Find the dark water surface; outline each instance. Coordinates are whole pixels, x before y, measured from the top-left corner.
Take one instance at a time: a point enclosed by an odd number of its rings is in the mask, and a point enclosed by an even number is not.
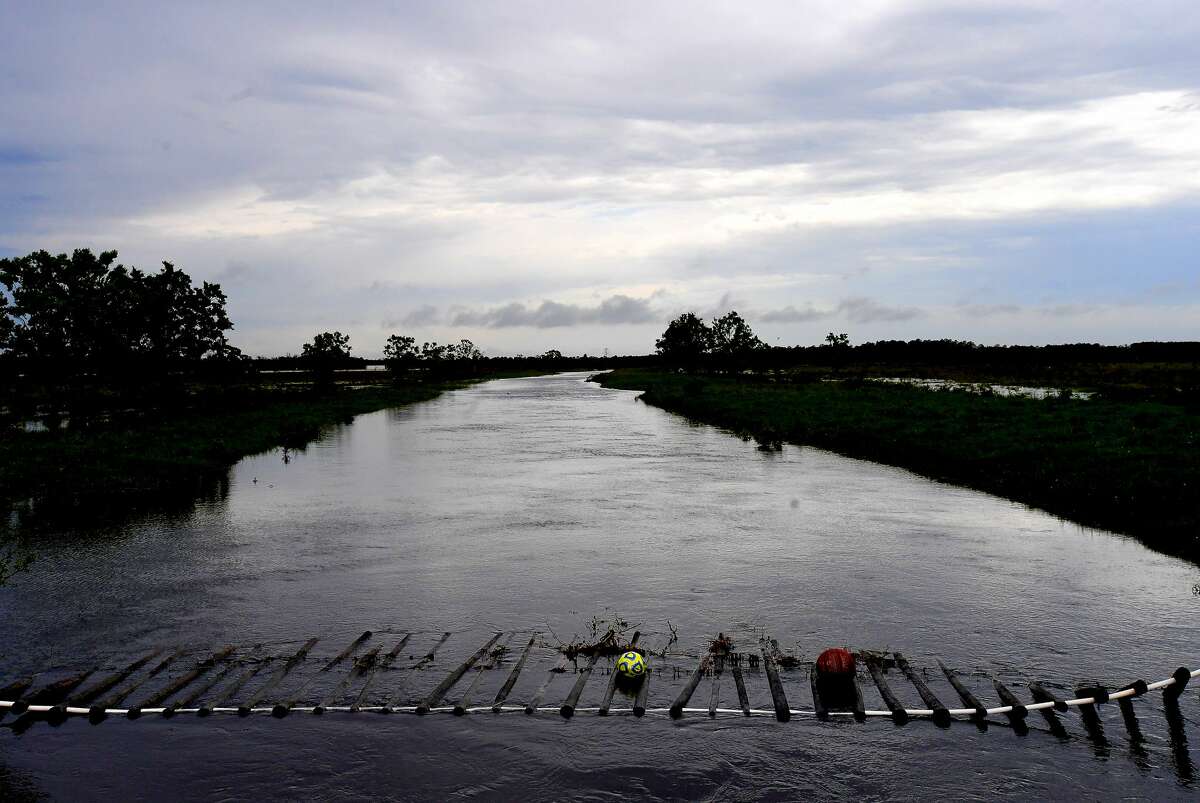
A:
[[[279,451],[245,459],[232,470],[228,495],[183,518],[145,518],[117,531],[48,542],[33,569],[0,591],[0,665],[5,675],[49,667],[108,665],[157,644],[280,643],[317,635],[415,631],[422,650],[443,630],[455,631],[446,655],[461,659],[491,630],[583,633],[594,614],[639,622],[652,647],[665,645],[670,623],[692,655],[720,629],[751,649],[762,631],[804,659],[831,645],[900,650],[924,667],[941,658],[986,691],[989,673],[1019,686],[1032,677],[1059,684],[1161,679],[1180,663],[1199,664],[1197,568],[1117,536],[1075,526],[995,497],[929,481],[900,470],[803,447],[768,453],[712,427],[698,426],[572,375],[490,382],[402,410],[365,414],[285,461]],[[1065,716],[1066,736],[1053,736],[1035,714],[1021,736],[1001,716],[985,733],[962,721],[943,731],[926,722],[819,723],[809,720],[595,717],[344,715],[122,721],[0,731],[0,789],[38,791],[58,799],[137,797],[192,799],[376,797],[628,799],[632,796],[733,799],[855,796],[869,799],[1190,798],[1197,753],[1164,720],[1160,694],[1137,701],[1144,740],[1130,740],[1113,705],[1105,708],[1105,741],[1090,739],[1074,713]],[[1183,701],[1184,733],[1200,746],[1200,702],[1191,688]],[[786,679],[794,707],[808,707],[806,673]],[[545,672],[541,669],[513,692],[522,704]],[[570,684],[561,680],[546,702],[557,705]],[[412,685],[430,688],[441,675],[432,671]],[[944,682],[936,691],[957,704]]]

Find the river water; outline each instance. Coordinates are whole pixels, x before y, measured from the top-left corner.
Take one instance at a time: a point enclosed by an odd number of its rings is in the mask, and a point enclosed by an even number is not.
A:
[[[642,404],[632,392],[605,390],[576,374],[488,382],[412,407],[359,416],[298,453],[269,452],[233,466],[224,493],[183,515],[145,516],[102,532],[85,529],[45,540],[35,566],[0,590],[3,677],[48,667],[107,665],[158,644],[285,643],[315,635],[414,632],[414,644],[448,630],[447,656],[462,658],[494,630],[583,635],[593,617],[628,619],[659,649],[674,630],[680,667],[720,630],[750,650],[764,632],[802,660],[834,645],[902,651],[923,668],[942,660],[986,691],[993,675],[1015,686],[1039,678],[1067,692],[1077,683],[1161,679],[1181,663],[1199,664],[1197,568],[1119,536],[1079,527],[996,497],[927,480],[902,470],[792,445],[775,452]],[[0,731],[0,791],[57,798],[418,798],[710,798],[1023,799],[1059,795],[1157,800],[1194,797],[1200,704],[1189,688],[1182,726],[1168,727],[1159,694],[1137,701],[1142,739],[1130,739],[1114,706],[1104,707],[1104,740],[1089,737],[1074,713],[1064,716],[1065,734],[1053,735],[1035,714],[1022,734],[999,716],[984,733],[965,721],[943,731],[926,722],[819,723],[803,716],[783,725],[769,719],[629,717],[340,715],[123,721]],[[805,707],[807,674],[788,673],[793,707]],[[954,708],[958,701],[944,682],[934,688]],[[546,700],[556,705],[569,686],[562,681]],[[917,708],[911,686],[901,694]]]

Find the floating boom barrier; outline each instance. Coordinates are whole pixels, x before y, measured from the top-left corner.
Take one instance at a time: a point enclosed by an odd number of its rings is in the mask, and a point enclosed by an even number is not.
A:
[[[1022,678],[1026,699],[1002,679],[980,670],[958,671],[933,658],[938,670],[928,673],[899,652],[855,651],[843,682],[845,694],[833,699],[816,663],[785,655],[775,639],[760,637],[757,650],[737,652],[723,635],[695,652],[672,651],[674,638],[656,649],[638,633],[621,640],[610,631],[602,641],[606,649],[563,648],[530,631],[492,632],[485,637],[441,631],[425,633],[385,630],[364,632],[351,640],[320,638],[271,646],[222,646],[193,650],[165,645],[104,666],[30,674],[0,685],[0,720],[16,715],[6,726],[20,733],[41,721],[58,726],[71,717],[86,718],[94,724],[116,717],[255,715],[392,713],[473,715],[488,714],[633,716],[766,718],[785,723],[794,718],[859,721],[888,718],[898,725],[924,719],[943,729],[964,721],[983,729],[1006,721],[1019,734],[1027,733],[1029,712],[1037,712],[1053,735],[1064,735],[1063,714],[1076,711],[1092,741],[1104,740],[1101,706],[1116,702],[1131,740],[1143,738],[1133,701],[1159,692],[1173,743],[1178,736],[1187,751],[1178,700],[1199,672],[1181,666],[1168,677],[1152,682],[1137,680],[1114,688],[1093,684],[1048,684],[1044,678]],[[646,653],[651,670],[638,682],[626,685],[615,673],[615,656],[631,648]],[[574,680],[560,704],[552,701],[553,680],[560,674],[574,674]],[[733,678],[737,707],[721,705],[722,679],[727,671]],[[955,707],[941,699],[930,683],[944,683],[962,705]],[[705,678],[709,684],[707,706],[690,704]],[[867,707],[865,688],[876,693],[883,707]],[[789,685],[793,697],[804,696],[808,705],[797,707],[788,701]],[[915,691],[920,707],[907,706],[902,698]],[[609,676],[603,684],[589,682],[596,673]],[[652,692],[666,705],[648,705]],[[619,689],[627,704],[613,700]],[[592,705],[585,696],[602,695]]]

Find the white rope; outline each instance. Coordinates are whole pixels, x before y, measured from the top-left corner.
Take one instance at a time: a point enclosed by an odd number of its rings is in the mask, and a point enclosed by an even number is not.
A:
[[[417,713],[417,706],[381,706],[298,706],[289,708],[288,712],[313,713],[319,708],[323,712],[351,713],[362,712],[391,713]],[[89,715],[95,713],[115,716],[128,715],[131,709],[123,708],[102,709],[98,712],[88,707],[45,705],[28,705],[23,710],[34,713],[57,712],[70,715]],[[163,714],[168,711],[174,714],[197,714],[203,711],[212,714],[239,714],[243,709],[222,706],[209,708],[170,708],[162,707],[137,709],[141,715]],[[502,713],[527,712],[527,707],[518,705],[502,705],[495,709],[491,704],[465,708],[467,714],[487,712]],[[1069,707],[1100,704],[1095,696],[1070,699],[1063,701]],[[1137,689],[1129,688],[1108,693],[1107,701],[1137,696]],[[1162,690],[1177,683],[1174,677],[1152,683],[1146,684],[1147,691]],[[1028,711],[1049,709],[1057,704],[1053,701],[1024,704],[1020,707]],[[978,710],[972,708],[955,708],[946,710],[950,716],[975,716]],[[902,709],[910,717],[932,717],[935,712],[931,709]],[[1015,710],[1015,706],[1000,706],[984,709],[988,715],[1008,714]],[[711,713],[744,716],[746,712],[740,708],[714,708]],[[864,710],[866,717],[893,717],[893,712],[888,710]],[[774,709],[749,709],[750,716],[777,716]],[[429,709],[428,713],[455,713],[455,706],[437,706]],[[789,709],[789,715],[816,717],[815,710]],[[539,706],[533,710],[538,713],[560,713],[560,706]],[[609,708],[608,714],[624,715],[635,714],[634,708]],[[644,714],[670,714],[671,708],[645,708]],[[251,708],[248,713],[273,713],[274,705]],[[709,714],[711,709],[684,707],[682,713]],[[595,713],[600,711],[600,707],[581,707],[573,709],[573,713]],[[828,716],[853,717],[855,711],[828,711]],[[0,700],[0,709],[12,709],[19,701]],[[1200,677],[1200,670],[1190,671],[1190,678]]]

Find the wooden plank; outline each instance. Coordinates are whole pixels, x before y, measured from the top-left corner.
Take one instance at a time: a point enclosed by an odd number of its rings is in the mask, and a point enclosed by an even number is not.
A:
[[[484,672],[495,667],[502,658],[504,653],[515,634],[511,633],[500,648],[493,649],[487,656],[483,662],[476,667],[473,680],[458,702],[454,704],[453,713],[457,716],[462,716],[466,714],[478,686],[483,676]]]
[[[1028,686],[1036,702],[1052,702],[1055,710],[1061,712],[1066,712],[1070,709],[1065,701],[1050,692],[1041,684],[1035,681],[1028,682]]]
[[[235,648],[230,645],[213,654],[191,670],[139,704],[129,709],[128,718],[135,719],[140,715],[142,709],[156,707],[189,685],[219,662],[226,659],[233,654]]]
[[[938,727],[949,727],[952,720],[947,708],[937,697],[919,675],[915,672],[906,658],[900,652],[895,652],[893,655],[899,668],[912,685],[916,688],[925,706],[933,711],[932,719]]]
[[[971,690],[967,688],[955,674],[939,660],[938,663],[939,667],[966,707],[974,708],[974,712],[970,717],[977,723],[986,723],[987,715],[986,707],[978,699]]]
[[[12,682],[0,689],[0,699],[12,702],[19,701],[21,697],[32,685],[34,678],[30,677],[22,678]],[[0,710],[0,720],[3,720],[7,715],[10,709],[4,708]]]
[[[23,711],[16,721],[10,726],[14,734],[22,734],[39,721],[47,721],[54,725],[61,724],[67,717],[63,704],[69,694],[93,673],[94,669],[49,684],[31,695],[21,702],[26,705],[52,705],[51,711],[38,713]]]
[[[772,652],[778,652],[778,643],[771,639],[771,652],[764,644],[762,651],[764,662],[764,667],[767,677],[777,720],[781,722],[790,720],[790,709],[775,663]]]
[[[371,638],[373,634],[372,631],[365,631],[318,671],[323,672],[328,672],[342,662],[362,644]]]
[[[866,721],[865,706],[861,685],[856,674],[853,678],[853,683],[855,695],[853,714],[856,721],[861,722]]]
[[[584,669],[579,672],[575,683],[567,698],[560,707],[560,714],[565,718],[571,718],[574,713],[583,690],[599,658],[599,654],[595,653],[590,658]]]
[[[17,715],[22,715],[26,713],[30,705],[55,705],[68,698],[71,692],[83,683],[96,670],[92,669],[69,676],[45,685],[25,697],[14,701],[14,705],[8,710]]]
[[[1195,770],[1191,757],[1186,732],[1186,725],[1177,696],[1163,699],[1163,710],[1167,725],[1168,743],[1177,777],[1186,785],[1190,785],[1194,778]]]
[[[1132,698],[1124,697],[1117,700],[1131,743],[1140,743],[1145,740],[1141,731],[1132,702]],[[1137,690],[1136,697],[1144,693],[1146,685],[1144,681],[1139,682],[1122,687],[1122,691],[1130,689]]]
[[[1028,727],[1025,722],[1029,711],[1020,701],[1013,692],[997,679],[993,678],[993,685],[1003,705],[1010,706],[1014,709],[1005,715],[1009,720],[1018,736],[1028,734]]]
[[[250,698],[238,706],[237,714],[242,717],[249,715],[254,707],[265,700],[292,670],[296,666],[305,660],[313,647],[318,641],[317,636],[308,640],[297,652],[287,658],[284,662]]]
[[[751,716],[748,696],[744,681],[740,662],[736,661],[732,663],[731,669],[734,679],[740,706],[744,716],[749,717]]]
[[[176,710],[190,707],[237,669],[239,664],[232,662],[223,669],[213,675],[206,681],[183,698],[171,704],[163,714],[167,717],[173,716]]]
[[[139,670],[164,651],[165,647],[157,647],[132,662],[122,669],[103,678],[91,686],[81,691],[71,698],[69,704],[73,707],[86,705],[112,689]]]
[[[530,638],[519,659],[493,701],[492,709],[494,713],[499,713],[504,702],[510,693],[525,665],[532,648],[539,634],[535,632]]]
[[[1177,700],[1186,688],[1191,678],[1190,670],[1186,667],[1180,666],[1172,674],[1175,683],[1163,689],[1164,697],[1169,700]]]
[[[185,650],[181,648],[169,655],[152,668],[146,675],[133,681],[119,689],[103,700],[92,705],[89,712],[89,717],[94,724],[106,718],[106,709],[116,708],[130,695],[148,681],[167,669],[175,660],[184,654]]]
[[[384,657],[372,667],[367,679],[351,707],[355,712],[362,706],[367,694],[381,670],[387,670],[393,664],[412,634],[405,634]],[[385,703],[383,712],[388,712],[391,708]]]
[[[203,704],[198,709],[198,716],[205,717],[211,714],[214,708],[224,707],[234,699],[235,695],[261,671],[275,661],[275,657],[271,656],[245,669],[234,681],[211,705]]]
[[[710,657],[706,652],[700,659],[692,674],[671,705],[669,711],[671,718],[676,719],[682,717],[683,713],[682,709],[686,706],[703,676]]]
[[[305,679],[284,699],[276,702],[272,709],[272,715],[278,718],[285,716],[304,699],[307,691],[323,674],[329,672],[348,658],[357,648],[370,639],[373,635],[371,631],[364,631],[316,672]],[[356,661],[344,679],[348,683],[354,676],[358,665]],[[313,707],[313,714],[322,714],[326,704],[319,703]]]
[[[619,677],[615,664],[612,672],[598,712],[599,716],[607,716],[609,712]],[[635,632],[629,642],[626,651],[636,646],[638,640],[640,636],[640,632]]]
[[[708,714],[710,718],[715,718],[719,700],[719,693],[720,681],[722,673],[718,670],[714,670],[711,676],[711,687]]]
[[[633,707],[633,714],[639,718],[645,715],[647,704],[648,694],[648,690],[651,674],[648,666],[647,671],[642,679],[638,689]]]
[[[894,722],[899,725],[906,724],[909,720],[909,716],[904,706],[897,698],[884,677],[879,659],[873,656],[864,656],[864,661],[873,680],[892,716]]]
[[[447,630],[440,638],[418,662],[414,668],[420,668],[433,661],[438,650],[449,638],[453,634]]]
[[[1037,703],[1050,702],[1054,703],[1053,709],[1040,709],[1041,714],[1052,734],[1061,739],[1067,739],[1068,735],[1055,711],[1056,710],[1066,711],[1070,709],[1065,702],[1056,697],[1041,684],[1033,680],[1027,684],[1034,699]]]
[[[1080,704],[1078,710],[1090,739],[1102,755],[1106,754],[1109,746],[1097,708],[1097,704]],[[1100,687],[1081,687],[1076,690],[1076,698],[1095,697],[1098,703],[1106,702],[1108,698],[1108,691]]]
[[[829,717],[828,711],[821,697],[818,685],[817,673],[815,667],[810,672],[810,683],[814,706],[814,712],[818,720],[823,721],[828,721]]]
[[[424,715],[432,708],[438,705],[446,693],[455,685],[474,663],[484,656],[491,647],[500,637],[503,633],[497,632],[494,636],[454,670],[436,687],[423,702],[419,703],[416,709],[416,713]]]
[[[548,671],[546,677],[524,709],[527,715],[532,715],[536,713],[550,685],[558,674],[564,674],[568,660],[565,655],[560,655],[556,665]]]
[[[354,660],[349,670],[339,683],[313,710],[313,714],[321,714],[330,706],[335,704],[346,691],[356,678],[360,677],[375,665],[381,646],[376,647]]]

